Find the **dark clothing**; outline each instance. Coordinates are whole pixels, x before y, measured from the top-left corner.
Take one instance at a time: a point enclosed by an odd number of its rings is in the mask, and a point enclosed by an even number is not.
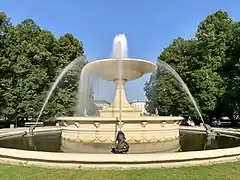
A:
[[[117,143],[118,141],[116,148],[112,148],[112,151],[110,152],[115,153],[124,153],[128,152],[129,148],[129,146],[127,142],[124,140],[126,140],[125,135],[122,131],[118,131],[118,132],[116,139]]]

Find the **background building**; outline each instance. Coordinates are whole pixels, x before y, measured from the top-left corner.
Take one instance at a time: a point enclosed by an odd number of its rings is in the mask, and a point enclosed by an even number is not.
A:
[[[147,114],[147,112],[145,108],[146,104],[146,101],[142,100],[135,100],[130,103],[131,105],[134,109],[135,110],[141,110],[142,115],[143,114]]]
[[[99,110],[103,110],[110,106],[111,103],[105,100],[95,100],[94,102],[98,109]]]

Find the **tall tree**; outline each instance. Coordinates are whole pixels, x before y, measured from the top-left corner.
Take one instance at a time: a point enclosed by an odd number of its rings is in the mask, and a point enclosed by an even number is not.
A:
[[[11,67],[9,59],[5,55],[7,51],[9,53],[11,50],[11,38],[9,37],[9,33],[13,31],[13,27],[10,21],[10,17],[9,19],[6,14],[2,12],[0,12],[0,95],[1,93],[0,100],[0,116],[5,116],[5,112],[9,111],[13,111],[14,109],[8,106],[8,102],[11,98],[11,96],[7,97],[4,97],[4,93],[9,89],[9,85],[11,82]]]
[[[12,26],[6,15],[3,12],[0,16],[0,69],[1,70],[0,83],[1,100],[0,113],[10,119],[20,118],[37,117],[45,99],[52,81],[54,80],[63,68],[77,57],[83,55],[83,44],[71,34],[66,34],[57,40],[49,31],[41,29],[32,19],[27,19],[16,26]],[[72,112],[72,106],[75,100],[75,96],[74,91],[76,90],[79,77],[75,75],[77,70],[79,72],[86,63],[85,60],[68,73],[61,83],[44,111],[42,119],[47,119],[59,114],[68,114]]]
[[[199,72],[200,76],[194,76],[195,83],[191,83],[198,93],[197,95],[199,100],[199,104],[203,112],[207,116],[214,116],[221,115],[217,109],[218,103],[220,100],[226,89],[227,84],[225,79],[223,66],[229,59],[226,53],[229,47],[229,42],[232,32],[232,21],[226,12],[220,10],[215,13],[211,14],[204,20],[200,24],[197,31],[196,35],[198,42],[198,49],[200,53],[200,57],[199,61],[203,64],[192,74],[196,74]]]
[[[227,89],[229,77],[226,72],[227,70],[225,65],[231,61],[230,49],[234,35],[233,34],[233,21],[231,20],[226,12],[220,10],[215,13],[209,15],[199,24],[195,38],[190,40],[185,40],[181,38],[175,39],[161,54],[159,58],[160,59],[170,64],[179,74],[188,86],[196,100],[204,116],[208,117],[221,115],[219,105],[223,96]],[[168,112],[172,110],[175,104],[180,102],[176,99],[182,96],[174,96],[169,94],[169,96],[164,99],[158,97],[158,102],[166,102],[173,105],[167,108]],[[163,81],[152,88],[157,92],[162,90],[168,88],[169,90],[173,88],[170,84]],[[148,105],[150,107],[158,103],[151,101],[151,94],[147,93],[150,96]],[[163,77],[161,73],[155,78],[159,81]],[[187,111],[182,108],[181,111]],[[181,113],[174,109],[175,112]],[[161,94],[157,93],[157,97]]]
[[[224,67],[224,74],[227,84],[226,92],[224,94],[222,98],[222,100],[219,106],[221,111],[223,115],[230,117],[232,120],[232,124],[236,125],[236,121],[235,120],[240,118],[240,23],[238,22],[234,22],[232,26],[232,30],[231,37],[229,40],[229,45],[230,47],[227,52],[228,59],[229,60],[225,62]]]
[[[86,61],[82,61],[81,63],[75,65],[65,76],[61,82],[58,86],[58,88],[55,92],[55,96],[52,101],[53,102],[48,104],[48,109],[52,115],[48,115],[48,117],[58,116],[63,115],[73,115],[75,108],[74,108],[76,100],[76,95],[77,89],[79,85],[80,74],[83,67],[86,63]],[[57,60],[55,70],[56,68],[56,74],[55,79],[59,73],[72,61],[77,58],[84,55],[84,51],[83,47],[82,42],[77,39],[71,34],[67,33],[59,38],[58,41],[58,49]],[[45,111],[45,114],[47,114],[47,111]]]
[[[33,20],[27,19],[15,27],[13,31],[9,35],[11,38],[11,49],[9,52],[5,52],[5,56],[8,60],[10,64],[11,76],[9,87],[5,92],[4,96],[6,101],[8,101],[8,106],[15,110],[10,112],[4,112],[7,116],[19,118],[24,117],[36,117],[37,112],[40,110],[39,104],[40,104],[43,98],[42,93],[45,89],[48,83],[50,78],[49,73],[54,65],[53,64],[54,45],[58,45],[55,43],[57,42],[53,35],[49,32],[40,29]]]
[[[155,81],[147,83],[145,89],[147,98],[148,98],[147,108],[149,112],[153,113],[155,108],[158,108],[161,114],[172,115],[180,115],[186,116],[190,114],[194,114],[193,107],[187,95],[183,90],[180,84],[171,73],[166,71],[163,64],[158,63],[158,69],[156,74],[151,78]],[[196,40],[185,40],[182,38],[177,38],[166,48],[164,50],[159,57],[159,60],[162,60],[166,62],[174,68],[184,80],[186,84],[189,76],[188,62],[190,58],[196,47]]]

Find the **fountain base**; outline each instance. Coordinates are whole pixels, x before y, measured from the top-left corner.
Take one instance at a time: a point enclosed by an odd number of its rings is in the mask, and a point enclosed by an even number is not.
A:
[[[150,142],[148,143],[129,143],[130,148],[128,154],[132,154],[147,153],[170,153],[177,152],[181,150],[180,143],[180,139],[175,139],[175,140],[163,142],[155,143]],[[61,141],[61,150],[62,152],[73,153],[83,153],[96,154],[96,153],[103,154],[108,154],[112,153],[110,151],[113,146],[114,146],[113,143],[83,143],[70,141],[63,139]]]
[[[107,117],[101,118],[103,117],[61,117],[57,118],[59,126],[63,126],[62,131],[62,139],[75,142],[98,143],[114,143],[116,139],[116,135],[119,130],[124,131],[126,136],[127,142],[132,144],[135,143],[141,143],[164,142],[174,140],[179,138],[179,126],[180,122],[183,118],[182,117],[168,116],[143,116],[139,117],[122,117],[122,125],[114,118]]]

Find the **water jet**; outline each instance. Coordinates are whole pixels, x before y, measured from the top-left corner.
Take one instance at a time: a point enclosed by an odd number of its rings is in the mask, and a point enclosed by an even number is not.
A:
[[[129,105],[125,92],[125,84],[131,81],[139,78],[145,74],[154,72],[158,66],[146,60],[131,58],[127,57],[127,41],[125,35],[120,35],[115,38],[113,45],[113,53],[111,58],[94,61],[89,63],[83,68],[80,81],[81,81],[78,95],[85,95],[88,90],[84,91],[86,81],[85,77],[91,74],[115,84],[116,89],[114,101],[108,108],[101,110],[97,116],[92,116],[87,112],[88,108],[85,104],[82,97],[78,97],[75,116],[63,117],[58,117],[57,120],[60,126],[52,127],[32,127],[28,129],[32,131],[27,132],[28,128],[4,129],[0,136],[0,160],[7,163],[25,163],[31,165],[78,168],[80,166],[84,168],[123,168],[176,167],[188,165],[205,164],[220,162],[234,161],[238,160],[240,153],[240,133],[235,131],[217,128],[213,131],[221,134],[218,136],[210,136],[212,130],[210,126],[198,127],[185,127],[179,125],[183,118],[178,116],[141,116],[140,112],[135,110]],[[64,75],[74,64],[79,62],[79,58],[65,68],[56,81],[50,91],[45,101],[38,118],[39,119],[47,102],[58,83]],[[113,144],[116,146],[112,149],[116,154],[112,154],[110,150]],[[129,153],[119,155],[120,152]],[[206,129],[211,131],[207,131],[209,136],[206,135]],[[165,66],[168,70],[170,66]],[[158,114],[157,108],[155,113]]]
[[[179,126],[180,122],[184,118],[176,116],[142,116],[140,111],[134,109],[128,102],[125,91],[125,85],[129,82],[140,78],[145,74],[156,72],[157,66],[151,62],[145,60],[132,58],[127,57],[127,41],[124,34],[121,34],[116,36],[113,42],[112,58],[98,60],[88,63],[83,69],[81,77],[85,77],[90,74],[97,76],[101,79],[115,83],[116,90],[115,93],[115,97],[112,103],[108,108],[99,111],[99,116],[90,116],[86,117],[82,116],[66,117],[58,117],[57,119],[62,129],[62,134],[63,144],[65,144],[69,141],[88,143],[92,142],[97,143],[114,143],[116,134],[115,125],[117,125],[117,131],[123,131],[126,136],[127,142],[131,144],[165,142],[169,141],[173,142],[179,138]],[[81,92],[83,90],[83,84],[80,83]],[[174,148],[177,144],[173,143]],[[116,118],[118,118],[118,122],[116,122]],[[79,124],[78,128],[75,124]],[[79,103],[81,103],[80,99]]]

